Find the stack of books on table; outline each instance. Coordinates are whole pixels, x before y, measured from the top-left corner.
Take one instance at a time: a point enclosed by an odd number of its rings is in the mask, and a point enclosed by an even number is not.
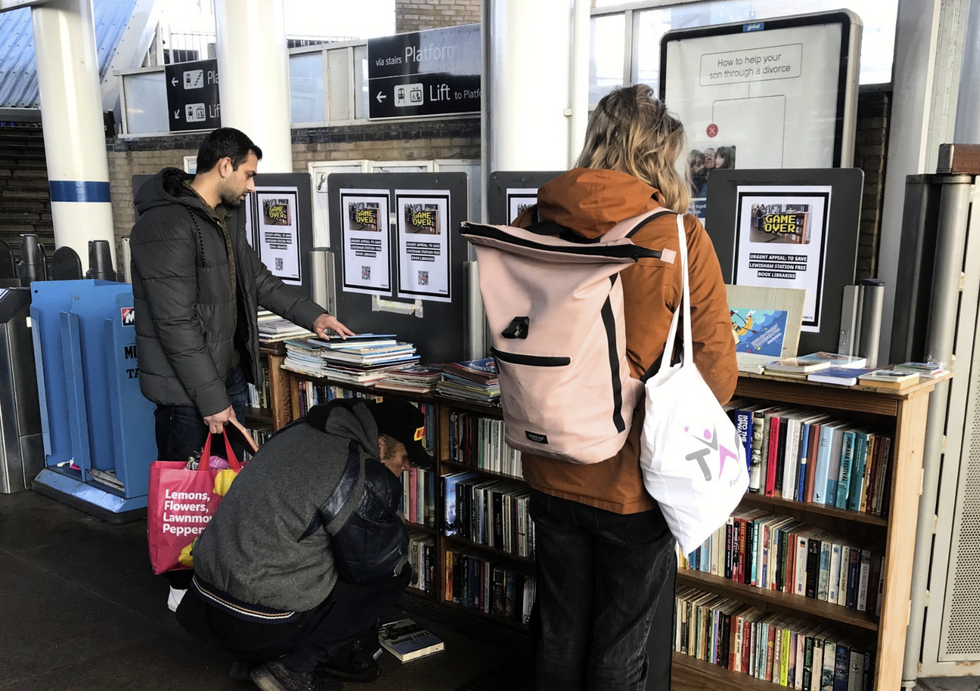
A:
[[[780,377],[829,383],[844,383],[849,379],[856,379],[860,374],[864,374],[872,370],[857,370],[864,367],[867,361],[864,357],[843,355],[821,351],[816,353],[798,357],[784,358],[768,363],[765,367],[765,374]]]
[[[283,366],[289,370],[311,376],[328,378],[337,382],[371,386],[393,370],[418,362],[419,358],[413,344],[397,341],[394,335],[362,334],[344,339],[333,337],[326,341],[314,338],[293,340],[286,343],[287,356]]]
[[[266,310],[262,310],[258,314],[259,344],[266,344],[293,339],[313,336],[312,332]]]
[[[455,399],[478,403],[495,404],[499,401],[500,392],[499,381],[494,360],[490,358],[449,363],[444,365],[442,374],[436,390],[439,395]]]
[[[440,379],[442,371],[442,365],[426,365],[416,364],[390,371],[376,384],[376,388],[390,391],[410,393],[428,393],[434,391],[437,383]]]

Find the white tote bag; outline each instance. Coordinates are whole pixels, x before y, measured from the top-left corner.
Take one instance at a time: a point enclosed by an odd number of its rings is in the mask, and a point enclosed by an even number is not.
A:
[[[745,493],[748,483],[744,449],[734,426],[693,363],[687,245],[682,216],[677,217],[683,287],[681,304],[674,314],[660,370],[645,383],[645,420],[641,435],[640,462],[646,489],[659,503],[666,520],[683,553],[688,554],[698,547],[726,521]],[[675,341],[679,314],[683,308],[683,357],[680,363],[671,367],[671,348]]]

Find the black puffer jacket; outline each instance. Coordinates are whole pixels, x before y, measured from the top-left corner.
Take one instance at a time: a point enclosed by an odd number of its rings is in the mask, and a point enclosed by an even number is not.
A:
[[[148,399],[160,405],[196,406],[202,416],[213,415],[231,406],[225,384],[234,351],[237,297],[231,285],[228,255],[222,229],[199,198],[182,183],[193,176],[169,167],[139,188],[135,201],[140,216],[131,233],[132,274],[141,390]],[[226,217],[234,253],[238,288],[243,300],[243,311],[238,329],[247,348],[241,355],[246,377],[254,383],[259,380],[257,312],[260,305],[308,329],[325,310],[282,283],[263,265],[245,239],[245,213],[233,212]]]

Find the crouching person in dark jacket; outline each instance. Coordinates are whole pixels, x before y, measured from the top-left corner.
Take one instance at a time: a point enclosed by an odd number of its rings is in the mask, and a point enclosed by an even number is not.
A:
[[[230,650],[239,662],[232,669],[242,672],[245,660],[257,664],[250,678],[265,691],[307,691],[342,688],[336,675],[338,650],[348,654],[352,642],[369,637],[380,616],[394,603],[410,581],[407,532],[397,510],[402,491],[399,476],[414,463],[425,466],[432,464],[421,442],[424,435],[424,414],[410,403],[388,399],[380,402],[340,400],[312,408],[306,418],[290,425],[271,438],[240,473],[209,524],[194,546],[193,596],[185,597],[176,613],[180,623],[197,636]],[[369,656],[379,648],[368,651],[368,673],[378,674]]]

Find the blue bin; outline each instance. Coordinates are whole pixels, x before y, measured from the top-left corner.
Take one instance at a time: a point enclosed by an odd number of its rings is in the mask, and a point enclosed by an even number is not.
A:
[[[153,405],[140,394],[137,368],[132,289],[129,284],[94,280],[36,282],[31,284],[32,300],[31,312],[46,467],[34,482],[56,492],[92,506],[96,514],[119,514],[146,508],[150,464],[156,457]]]

